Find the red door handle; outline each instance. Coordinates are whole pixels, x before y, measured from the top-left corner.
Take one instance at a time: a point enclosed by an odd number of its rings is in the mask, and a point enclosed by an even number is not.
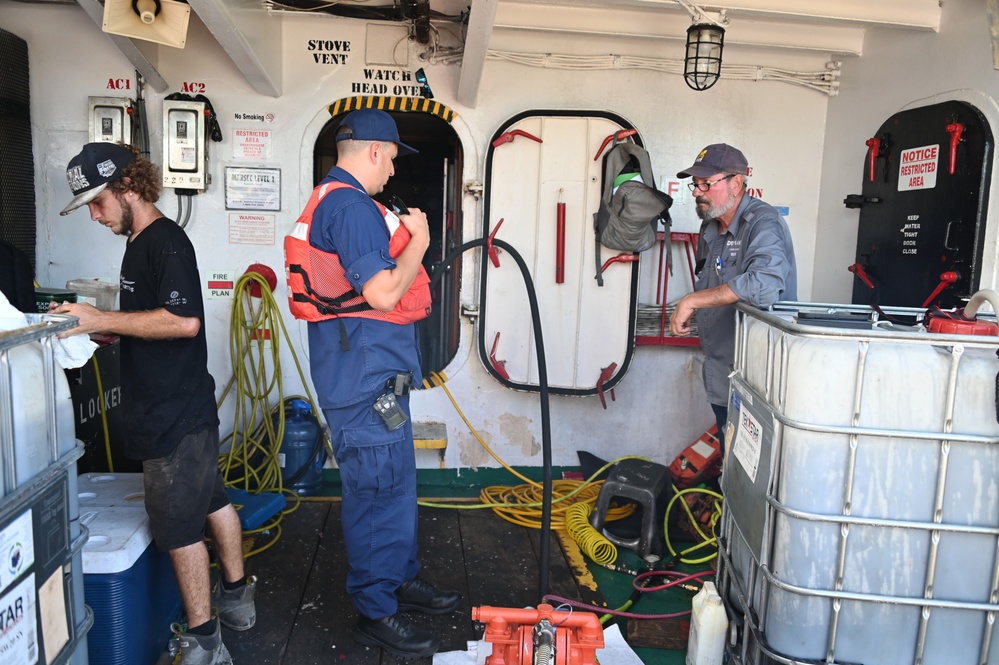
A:
[[[848,267],[848,271],[854,274],[866,284],[869,288],[874,289],[875,287],[873,283],[862,266],[858,262]]]
[[[946,125],[946,131],[951,135],[950,144],[950,159],[949,174],[953,175],[955,171],[957,145],[961,142],[964,129],[964,124],[953,122]]]
[[[947,271],[940,275],[941,282],[921,306],[926,309],[947,286],[957,281],[960,277],[958,273],[953,271]]]
[[[565,247],[566,204],[562,200],[562,191],[560,189],[556,212],[556,284],[564,284]]]
[[[881,144],[881,140],[877,138],[870,138],[865,142],[869,149],[868,155],[869,167],[869,182],[875,182],[875,166],[876,160],[879,156]]]

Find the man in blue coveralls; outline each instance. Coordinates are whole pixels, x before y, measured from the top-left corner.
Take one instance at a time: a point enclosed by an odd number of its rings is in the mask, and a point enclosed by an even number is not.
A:
[[[416,321],[428,315],[430,303],[429,282],[421,262],[430,240],[426,214],[415,208],[393,214],[370,197],[381,192],[394,172],[394,158],[417,152],[400,141],[395,121],[383,110],[363,109],[348,113],[336,130],[338,161],[314,193],[303,219],[315,205],[308,228],[309,294],[291,297],[307,304],[317,294],[324,294],[326,303],[335,303],[309,324],[311,374],[330,430],[342,481],[342,524],[349,565],[347,589],[360,616],[353,635],[361,643],[381,648],[403,658],[429,657],[439,649],[438,638],[416,627],[402,612],[409,610],[439,615],[456,610],[462,598],[459,594],[439,590],[418,576],[416,470],[412,426],[409,417],[409,386],[422,383]]]
[[[691,167],[677,174],[678,178],[692,177],[690,188],[694,195],[697,215],[702,221],[699,234],[695,291],[683,297],[678,303],[670,320],[671,333],[680,336],[689,335],[691,318],[697,310],[698,331],[704,356],[703,377],[708,399],[716,417],[720,442],[724,453],[724,429],[727,418],[729,378],[734,362],[735,328],[735,304],[741,300],[757,307],[767,307],[780,300],[796,301],[796,265],[790,232],[785,220],[773,207],[747,193],[748,162],[740,150],[725,144],[713,144],[702,150]]]

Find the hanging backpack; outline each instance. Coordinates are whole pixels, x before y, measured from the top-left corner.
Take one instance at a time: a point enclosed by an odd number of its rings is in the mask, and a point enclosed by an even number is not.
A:
[[[603,286],[602,273],[601,246],[620,251],[639,253],[653,246],[655,242],[657,222],[663,221],[667,235],[671,224],[668,210],[672,204],[672,197],[655,188],[655,180],[648,151],[633,142],[618,142],[615,138],[615,143],[605,156],[603,166],[603,190],[598,211],[594,214],[596,275],[599,286]]]

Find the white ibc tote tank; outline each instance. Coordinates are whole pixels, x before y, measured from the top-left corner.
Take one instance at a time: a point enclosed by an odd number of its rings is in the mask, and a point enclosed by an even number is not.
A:
[[[69,321],[68,317],[28,314],[27,325],[10,330],[0,330],[0,477],[3,481],[0,491],[0,498],[38,475],[76,447],[74,416],[70,391],[64,371],[54,363],[51,346],[54,342],[50,329],[55,324]],[[11,319],[0,319],[1,324]]]
[[[88,665],[86,634],[93,622],[93,614],[84,604],[82,548],[87,536],[79,521],[76,461],[84,451],[75,438],[75,421],[69,387],[64,370],[55,363],[56,335],[75,326],[74,317],[45,314],[20,314],[0,297],[0,523],[11,529],[11,519],[32,521],[32,513],[37,510],[49,510],[45,534],[35,533],[32,551],[45,551],[53,558],[46,560],[27,560],[27,568],[17,573],[25,584],[50,566],[62,571],[66,597],[67,643],[59,644],[59,622],[52,617],[53,625],[40,627],[43,634],[50,632],[56,636],[50,654],[46,643],[45,661],[59,664]],[[67,499],[61,510],[55,502],[63,482]],[[0,639],[0,647],[13,648],[10,644]],[[52,515],[59,515],[64,522],[52,520]]]
[[[996,401],[999,337],[933,334],[922,326],[870,321],[870,308],[830,304],[826,322],[820,306],[794,302],[765,313],[740,305],[737,317],[737,349],[723,486],[726,496],[723,545],[727,582],[719,587],[739,614],[757,618],[744,640],[769,657],[882,665],[999,663],[999,635],[993,627],[999,587],[999,426]],[[917,310],[888,310],[892,314],[913,316]],[[749,446],[751,429],[764,433]]]

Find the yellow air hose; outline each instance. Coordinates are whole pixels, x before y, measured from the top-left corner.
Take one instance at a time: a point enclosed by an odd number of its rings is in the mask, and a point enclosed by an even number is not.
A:
[[[569,534],[577,544],[582,552],[597,564],[602,565],[609,565],[616,562],[618,554],[615,545],[592,526],[589,521],[589,516],[592,511],[592,506],[584,503],[577,503],[570,506],[566,512],[566,526]]]
[[[251,493],[280,492],[293,500],[293,504],[267,523],[243,534],[256,534],[274,530],[275,536],[265,545],[244,554],[247,558],[272,546],[280,536],[280,522],[283,516],[297,510],[300,500],[296,493],[283,487],[283,481],[278,458],[279,447],[284,435],[284,405],[287,399],[283,392],[281,353],[281,340],[287,343],[307,396],[296,396],[309,404],[314,413],[318,413],[307,381],[269,284],[258,272],[247,272],[235,283],[230,334],[230,357],[234,371],[218,402],[219,409],[231,392],[236,402],[232,432],[221,443],[230,442],[229,451],[220,455],[219,462],[227,487],[246,490]],[[260,297],[250,294],[253,286],[259,287]]]
[[[505,469],[526,484],[516,486],[493,486],[484,488],[480,493],[480,504],[462,505],[425,502],[419,502],[422,506],[464,509],[491,509],[502,518],[512,523],[531,528],[540,529],[542,506],[542,483],[533,481],[512,468],[491,449],[467,418],[446,385],[447,377],[443,373],[431,372],[430,376],[424,379],[424,388],[440,387],[445,391],[455,409],[484,450]],[[630,458],[645,459],[634,455],[613,460],[605,465],[585,481],[569,480],[557,480],[552,483],[552,497],[551,529],[566,530],[565,514],[568,507],[576,503],[582,503],[593,506],[603,482],[593,480],[619,461]],[[635,506],[631,504],[609,509],[606,517],[608,521],[618,520],[634,512]]]

